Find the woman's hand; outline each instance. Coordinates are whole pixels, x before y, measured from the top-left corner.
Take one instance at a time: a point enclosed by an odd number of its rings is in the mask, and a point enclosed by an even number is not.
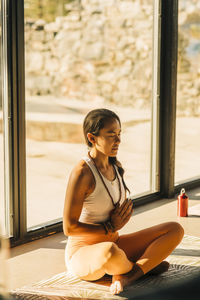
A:
[[[132,200],[128,199],[127,199],[122,203],[121,207],[119,203],[116,205],[115,209],[111,212],[110,217],[110,221],[112,225],[115,230],[116,231],[122,228],[129,220],[131,216],[133,211],[133,207]]]

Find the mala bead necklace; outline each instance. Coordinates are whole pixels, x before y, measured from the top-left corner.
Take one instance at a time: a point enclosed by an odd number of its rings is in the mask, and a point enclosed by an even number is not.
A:
[[[91,156],[89,152],[88,154],[89,156],[93,162],[96,169],[102,182],[110,197],[112,201],[114,207],[115,206],[116,206],[120,200],[121,198],[121,193],[122,195],[120,180],[116,170],[114,166],[114,168],[115,174],[117,178],[118,182],[119,192],[119,200],[115,203],[113,198],[106,184],[105,183],[101,173],[100,172],[94,160]]]
[[[113,198],[106,184],[105,183],[101,173],[100,172],[96,164],[94,159],[91,156],[89,152],[88,151],[88,155],[91,159],[92,160],[95,167],[104,186],[112,201],[114,207],[115,206],[120,202],[120,201],[122,193],[121,189],[121,185],[119,177],[115,168],[115,165],[114,168],[115,174],[117,178],[118,182],[119,192],[119,200],[115,203]],[[115,232],[115,230],[110,220],[107,221],[100,224],[104,225],[103,226],[105,230],[105,231],[107,235],[111,230],[111,232]]]

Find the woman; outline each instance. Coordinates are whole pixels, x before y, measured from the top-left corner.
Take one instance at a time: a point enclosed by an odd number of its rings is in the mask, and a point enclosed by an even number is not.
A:
[[[97,109],[89,112],[85,118],[83,126],[84,134],[86,142],[89,148],[88,156],[83,158],[74,168],[70,176],[67,188],[64,211],[63,226],[65,235],[69,236],[66,248],[66,260],[67,268],[71,270],[75,275],[84,280],[94,281],[102,277],[106,274],[112,275],[112,283],[109,290],[114,294],[120,293],[124,287],[130,284],[148,272],[156,273],[160,273],[167,270],[169,265],[164,259],[171,253],[180,242],[184,233],[183,229],[178,223],[174,222],[163,223],[141,231],[119,236],[118,232],[129,220],[133,212],[132,201],[128,199],[126,194],[128,190],[123,178],[124,170],[116,157],[119,150],[121,130],[121,123],[119,117],[112,111],[105,109]]]

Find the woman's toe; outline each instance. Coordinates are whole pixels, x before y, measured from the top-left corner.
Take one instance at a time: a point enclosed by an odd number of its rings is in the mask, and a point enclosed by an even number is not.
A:
[[[117,293],[118,294],[123,291],[123,288],[120,281],[116,281],[116,285]]]
[[[110,288],[110,292],[113,294],[119,294],[122,290],[123,292],[123,288],[120,281],[115,281],[115,282],[111,284]]]

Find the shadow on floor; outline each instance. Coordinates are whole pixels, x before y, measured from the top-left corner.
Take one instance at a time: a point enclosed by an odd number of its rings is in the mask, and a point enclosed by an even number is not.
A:
[[[57,234],[46,237],[35,241],[29,242],[26,244],[15,247],[11,249],[10,254],[10,258],[16,257],[16,256],[24,254],[28,252],[34,251],[42,248],[45,249],[60,249],[64,250],[66,245],[67,237],[62,233],[57,233]]]

